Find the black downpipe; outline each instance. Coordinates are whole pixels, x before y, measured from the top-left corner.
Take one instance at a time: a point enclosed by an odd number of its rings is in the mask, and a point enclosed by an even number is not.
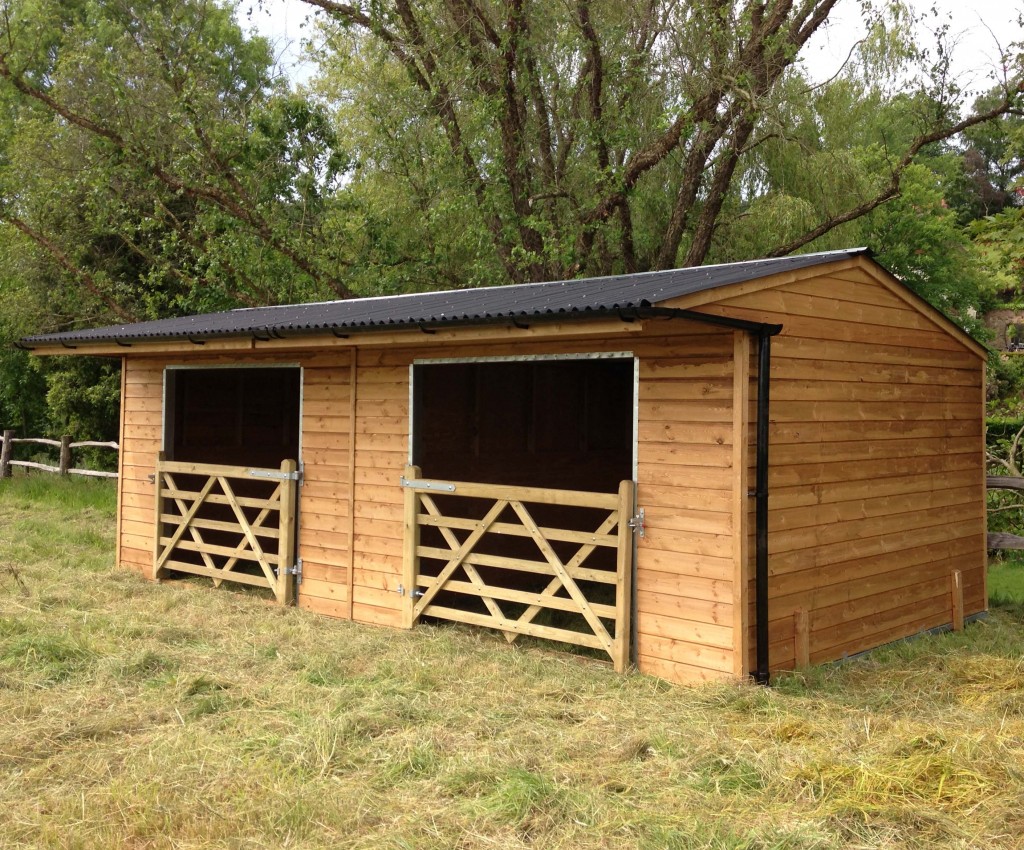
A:
[[[769,459],[769,401],[771,350],[771,336],[779,331],[764,325],[758,333],[758,358],[756,436],[755,505],[755,601],[756,623],[756,668],[754,676],[756,682],[766,686],[769,682],[768,544],[768,481]]]

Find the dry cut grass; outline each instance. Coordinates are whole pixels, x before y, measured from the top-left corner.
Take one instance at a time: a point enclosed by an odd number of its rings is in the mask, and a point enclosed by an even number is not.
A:
[[[772,690],[747,685],[680,688],[640,675],[617,676],[601,664],[535,646],[513,647],[483,631],[423,626],[410,633],[360,626],[273,607],[256,596],[192,583],[151,584],[113,569],[110,491],[82,482],[0,483],[0,847],[109,848],[742,848],[1008,848],[1021,846],[1024,824],[1024,608],[1004,608],[961,634],[928,637],[886,649],[854,662],[781,678]]]

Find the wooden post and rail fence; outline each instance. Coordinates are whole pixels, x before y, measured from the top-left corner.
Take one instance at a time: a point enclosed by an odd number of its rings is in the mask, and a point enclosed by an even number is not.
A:
[[[54,473],[64,476],[71,474],[90,477],[117,478],[119,473],[72,467],[72,455],[74,449],[89,447],[106,448],[119,451],[119,443],[87,440],[73,442],[71,435],[64,435],[59,440],[44,438],[16,438],[14,430],[4,430],[0,442],[0,478],[9,478],[12,474],[12,467],[20,467]],[[16,444],[27,444],[40,445],[57,449],[59,453],[58,464],[54,465],[33,461],[18,460],[13,458],[13,449]]]

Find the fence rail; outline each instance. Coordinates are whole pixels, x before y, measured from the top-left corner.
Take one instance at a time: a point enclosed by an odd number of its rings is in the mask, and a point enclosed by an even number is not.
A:
[[[108,442],[87,440],[81,441],[72,441],[71,435],[63,435],[60,440],[45,438],[16,438],[13,430],[4,430],[0,441],[0,478],[9,478],[12,474],[12,467],[19,467],[66,475],[70,474],[90,477],[117,478],[119,473],[71,467],[73,449],[88,447],[107,448],[119,452],[119,444],[112,441]],[[57,465],[48,464],[34,461],[17,460],[12,458],[13,448],[17,444],[33,444],[59,449],[59,459]]]

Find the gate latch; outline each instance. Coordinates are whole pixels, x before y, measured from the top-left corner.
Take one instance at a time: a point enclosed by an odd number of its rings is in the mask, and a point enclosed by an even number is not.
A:
[[[637,514],[630,518],[627,523],[628,527],[635,532],[642,538],[645,537],[645,508],[639,508]]]
[[[302,584],[303,562],[300,557],[296,561],[294,566],[285,569],[284,571],[286,575],[292,575],[296,576],[296,584]]]

